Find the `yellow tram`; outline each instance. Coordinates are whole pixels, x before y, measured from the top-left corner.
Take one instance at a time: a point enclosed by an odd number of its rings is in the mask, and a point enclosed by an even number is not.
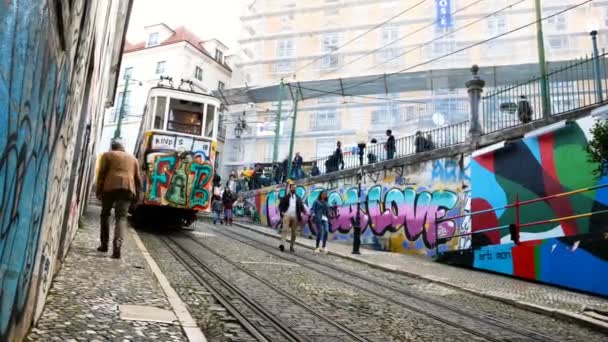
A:
[[[158,86],[150,90],[137,141],[135,153],[143,170],[144,191],[133,212],[134,218],[138,221],[148,218],[157,222],[161,218],[165,223],[188,226],[195,220],[197,212],[210,210],[216,153],[216,146],[219,123],[220,100],[212,96],[191,91]]]

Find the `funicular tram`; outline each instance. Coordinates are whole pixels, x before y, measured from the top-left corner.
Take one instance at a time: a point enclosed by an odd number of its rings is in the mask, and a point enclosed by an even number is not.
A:
[[[192,91],[163,86],[159,83],[157,87],[150,89],[136,144],[135,154],[142,168],[143,194],[131,212],[136,222],[146,221],[171,226],[188,226],[195,221],[197,212],[210,211],[219,119],[220,100],[212,96]]]

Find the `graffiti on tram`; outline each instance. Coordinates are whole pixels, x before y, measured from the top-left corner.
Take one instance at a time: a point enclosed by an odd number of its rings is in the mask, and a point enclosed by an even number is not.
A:
[[[210,199],[212,188],[213,166],[212,161],[202,157],[201,154],[189,152],[172,152],[170,153],[155,153],[152,161],[148,166],[148,175],[146,179],[146,189],[144,203],[149,205],[170,206],[180,208],[198,210],[208,210],[210,206]]]

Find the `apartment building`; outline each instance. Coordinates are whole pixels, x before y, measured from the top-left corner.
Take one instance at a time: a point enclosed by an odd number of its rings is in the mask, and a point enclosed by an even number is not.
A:
[[[469,67],[476,63],[486,71],[494,68],[494,74],[487,79],[486,93],[497,86],[539,74],[537,30],[534,1],[506,0],[481,1],[477,0],[438,0],[416,1],[382,0],[257,0],[249,3],[242,18],[243,35],[240,40],[241,54],[235,66],[242,84],[234,84],[234,88],[251,89],[267,87],[278,95],[278,85],[282,79],[294,85],[314,81],[328,93],[299,102],[295,147],[307,160],[328,156],[339,140],[348,147],[354,147],[356,131],[365,130],[373,137],[384,140],[384,131],[389,128],[396,132],[397,137],[465,121],[468,116],[468,101],[464,84],[470,76]],[[541,11],[542,20],[545,51],[547,62],[571,60],[592,53],[590,28],[599,30],[600,47],[605,47],[608,40],[608,1],[595,1],[582,5],[582,1],[560,0],[544,0]],[[235,168],[261,161],[272,161],[277,101],[231,106],[232,116],[242,116],[244,106],[249,108],[244,120],[250,123],[250,130],[230,142],[226,164]],[[283,108],[279,159],[286,157],[292,124],[289,118],[292,101],[283,101]],[[364,85],[367,96],[341,96],[351,93],[353,84],[367,76],[375,81]],[[500,74],[501,67],[522,65],[519,76]],[[410,86],[394,87],[394,73],[399,73]],[[286,88],[290,96],[299,96],[297,87]],[[234,136],[229,128],[229,138]]]
[[[122,122],[121,133],[127,151],[133,151],[139,130],[141,117],[143,113],[149,90],[158,85],[161,77],[171,77],[174,88],[191,89],[189,84],[181,84],[181,80],[192,81],[192,87],[194,91],[209,94],[230,86],[232,71],[230,65],[230,56],[226,56],[228,49],[223,43],[216,39],[204,41],[184,27],[171,28],[163,23],[146,27],[145,32],[146,36],[139,42],[126,44],[123,52],[122,67],[114,106],[106,112],[102,139],[99,145],[98,155],[109,149],[111,140],[117,127],[121,107],[124,99],[125,115]],[[220,130],[220,143],[218,143],[218,152],[221,153],[225,132],[222,126]],[[125,95],[125,83],[128,78],[129,82]]]

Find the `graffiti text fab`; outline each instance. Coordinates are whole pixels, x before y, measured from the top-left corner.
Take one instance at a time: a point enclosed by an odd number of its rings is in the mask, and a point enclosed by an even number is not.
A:
[[[184,208],[198,210],[207,210],[210,204],[211,182],[213,171],[212,164],[199,158],[194,159],[190,153],[173,153],[167,154],[156,155],[153,162],[149,165],[145,203],[152,205],[166,205],[180,208]]]
[[[387,232],[397,232],[402,228],[408,241],[415,241],[422,238],[426,248],[434,248],[437,240],[437,235],[442,239],[449,239],[454,235],[457,229],[455,222],[450,220],[441,222],[437,220],[458,212],[457,206],[459,198],[457,193],[448,190],[426,191],[417,191],[411,188],[402,189],[398,188],[388,188],[377,185],[368,189],[362,196],[360,220],[363,231],[370,229],[374,235],[381,236]],[[330,204],[337,206],[337,217],[330,222],[330,229],[332,233],[350,233],[357,214],[356,206],[358,199],[356,186],[342,191],[330,191],[328,198]],[[267,193],[266,206],[266,211],[269,226],[276,227],[280,222],[278,203],[283,191]],[[324,189],[316,188],[307,193],[304,187],[297,187],[297,193],[310,208]],[[303,217],[307,222],[309,217]]]

